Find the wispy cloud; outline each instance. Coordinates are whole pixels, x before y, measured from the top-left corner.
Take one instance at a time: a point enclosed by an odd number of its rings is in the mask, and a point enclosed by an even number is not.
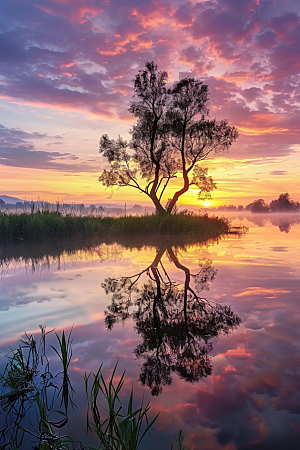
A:
[[[69,164],[73,161],[78,161],[79,157],[68,152],[64,153],[55,151],[51,152],[42,150],[37,150],[32,140],[40,140],[45,138],[56,139],[62,139],[62,136],[50,136],[36,132],[30,133],[24,131],[20,129],[8,128],[0,124],[0,162],[2,165],[18,167],[54,170],[70,172],[90,171],[91,167],[87,164],[79,164],[75,163]]]

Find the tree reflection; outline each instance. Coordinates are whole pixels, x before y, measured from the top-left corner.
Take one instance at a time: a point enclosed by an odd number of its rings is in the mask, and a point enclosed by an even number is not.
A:
[[[251,222],[255,224],[259,227],[264,227],[268,220],[273,225],[278,227],[281,232],[289,233],[293,225],[299,225],[300,221],[299,213],[294,215],[291,212],[284,215],[277,214],[268,214],[264,215],[259,215],[247,216],[247,219]]]
[[[296,216],[289,216],[287,213],[286,216],[277,216],[271,217],[270,222],[271,220],[272,225],[278,226],[280,231],[283,232],[287,233],[291,230],[292,226],[297,225],[300,223],[300,218]]]
[[[199,260],[199,271],[193,275],[188,268],[180,263],[173,247],[165,247],[159,249],[152,264],[142,271],[130,277],[122,277],[118,279],[108,278],[102,285],[107,294],[112,293],[111,303],[105,313],[105,321],[108,329],[112,329],[115,323],[124,322],[131,317],[135,323],[135,329],[143,340],[134,351],[137,358],[141,358],[145,360],[141,368],[140,375],[141,385],[150,387],[152,395],[159,395],[162,391],[162,386],[172,384],[172,374],[175,373],[188,382],[196,382],[212,373],[212,364],[210,354],[212,347],[211,339],[221,334],[229,334],[232,329],[237,327],[241,321],[239,317],[232,312],[230,307],[213,303],[201,296],[202,291],[209,290],[209,282],[213,281],[217,272],[212,266],[209,260]],[[178,269],[184,273],[184,285],[179,284],[171,280],[161,260],[165,252]],[[140,286],[138,283],[143,274],[149,279]]]

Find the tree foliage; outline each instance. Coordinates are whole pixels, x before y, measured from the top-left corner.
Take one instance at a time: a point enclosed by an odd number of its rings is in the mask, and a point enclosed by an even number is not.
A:
[[[269,205],[262,199],[256,200],[246,206],[245,210],[254,213],[266,213],[271,212],[275,213],[286,212],[296,212],[300,210],[300,203],[297,201],[293,201],[288,193],[278,195],[278,199],[272,200]]]
[[[269,207],[265,202],[263,199],[258,199],[253,202],[253,207],[252,205],[251,212],[254,213],[262,213],[269,212]]]
[[[280,194],[278,198],[270,202],[270,208],[272,212],[288,212],[299,211],[300,207],[300,206],[299,202],[295,202],[291,200],[290,195],[287,193],[283,194]]]
[[[131,139],[128,143],[120,136],[115,140],[109,138],[107,134],[102,135],[99,148],[100,153],[107,161],[109,168],[102,171],[99,180],[105,187],[124,186],[130,186],[147,195],[153,202],[159,214],[170,214],[180,196],[189,190],[190,186],[196,186],[199,190],[198,199],[210,198],[210,192],[216,187],[206,168],[201,168],[198,164],[214,153],[222,152],[228,149],[238,136],[236,128],[229,125],[227,120],[210,119],[208,105],[209,95],[208,86],[198,79],[187,77],[179,80],[169,87],[167,85],[168,77],[167,72],[158,70],[157,65],[153,62],[146,62],[145,69],[139,71],[134,80],[134,96],[136,100],[132,102],[129,110],[137,120],[130,131]],[[163,195],[171,180],[180,176],[182,180],[182,187],[174,193],[164,209],[162,203]]]

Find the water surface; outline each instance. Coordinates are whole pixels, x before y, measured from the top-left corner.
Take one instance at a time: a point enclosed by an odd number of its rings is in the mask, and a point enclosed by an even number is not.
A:
[[[85,435],[85,401],[82,378],[84,373],[98,368],[102,361],[107,376],[119,358],[119,371],[126,370],[125,394],[129,395],[132,384],[137,398],[151,399],[152,414],[161,413],[145,449],[169,449],[175,434],[182,428],[188,446],[195,450],[210,449],[298,449],[300,441],[300,314],[299,305],[300,227],[298,219],[252,216],[247,219],[242,216],[234,218],[235,223],[249,226],[249,232],[243,237],[232,236],[218,241],[177,247],[165,245],[129,249],[117,243],[96,245],[64,252],[32,249],[1,249],[2,259],[0,321],[2,368],[4,355],[24,331],[38,333],[38,324],[45,324],[48,329],[69,330],[73,324],[73,359],[71,370],[78,408],[72,413],[70,429],[79,438],[92,442],[94,437]]]

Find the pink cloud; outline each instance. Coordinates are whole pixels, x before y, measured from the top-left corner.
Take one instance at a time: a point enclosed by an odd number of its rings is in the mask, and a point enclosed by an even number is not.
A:
[[[300,68],[300,24],[295,1],[290,1],[286,4],[264,0],[222,0],[199,2],[188,2],[177,0],[172,3],[165,0],[139,2],[126,0],[113,2],[90,0],[44,0],[33,3],[29,0],[24,0],[21,7],[12,14],[9,9],[3,9],[7,17],[0,38],[1,55],[0,66],[0,94],[2,98],[34,105],[42,105],[69,110],[91,112],[95,115],[112,119],[130,120],[127,110],[131,97],[133,76],[149,60],[156,60],[160,68],[169,70],[170,76],[199,76],[208,83],[211,93],[212,116],[227,118],[241,129],[242,137],[239,142],[239,150],[232,149],[229,155],[244,155],[248,151],[269,155],[273,151],[282,155],[293,151],[290,147],[296,143],[299,136],[296,124],[299,119],[299,88],[297,80]]]
[[[47,2],[49,3],[45,5],[35,4],[36,7],[49,14],[67,19],[77,23],[82,24],[87,21],[86,15],[96,16],[103,13],[104,9],[95,5],[96,2],[92,1],[89,6],[84,0],[53,0]]]
[[[262,89],[254,87],[253,87],[246,89],[242,90],[242,94],[244,98],[245,98],[247,102],[252,102],[259,98],[262,94],[263,93]]]
[[[214,41],[219,43],[224,42],[224,36],[227,41],[229,37],[235,42],[240,42],[255,29],[255,21],[251,21],[249,22],[247,18],[236,14],[232,11],[217,11],[211,8],[202,12],[192,26],[193,34],[194,39],[200,39],[206,37],[208,37]]]

